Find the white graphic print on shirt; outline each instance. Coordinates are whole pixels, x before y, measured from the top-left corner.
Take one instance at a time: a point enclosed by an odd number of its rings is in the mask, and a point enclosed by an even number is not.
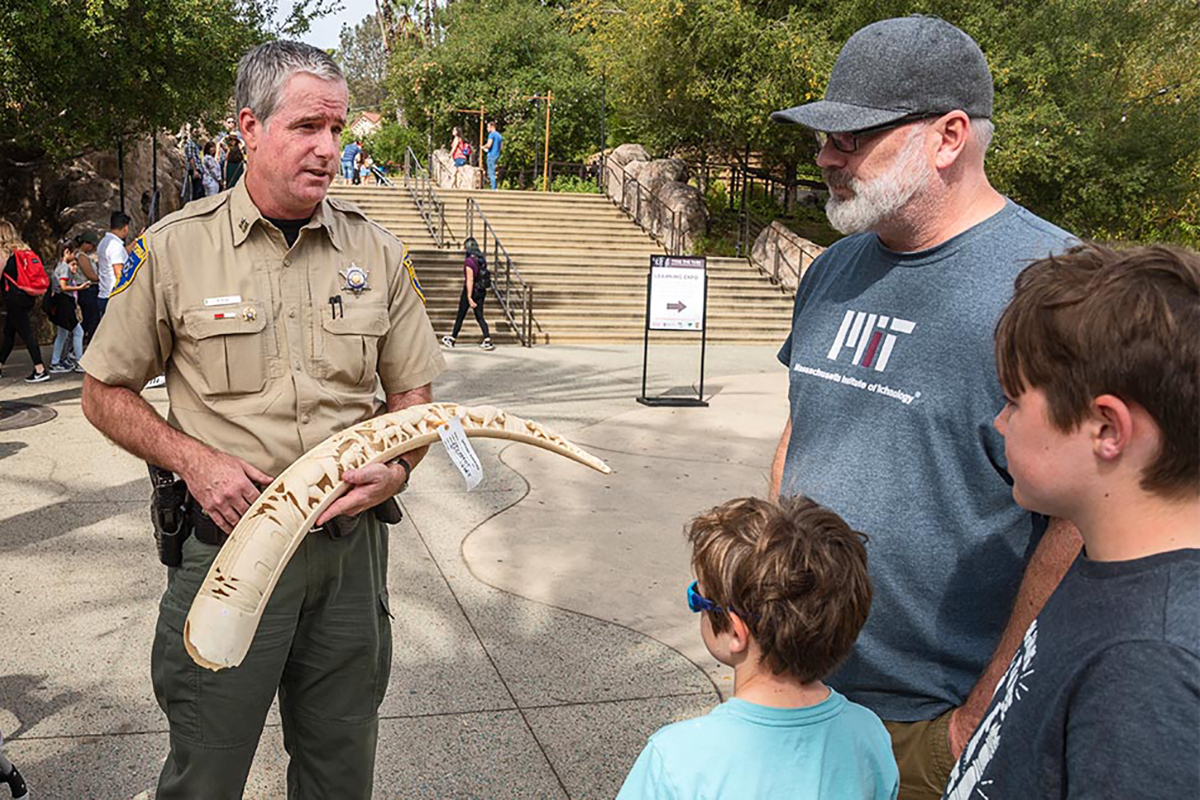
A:
[[[1016,653],[993,698],[993,705],[977,729],[952,772],[945,797],[949,800],[968,800],[976,795],[983,800],[988,800],[994,779],[981,780],[1000,743],[1003,722],[1010,708],[1022,698],[1022,692],[1029,691],[1024,681],[1034,674],[1034,662],[1037,652],[1037,620],[1035,619],[1027,631],[1021,646]],[[1002,791],[997,797],[1004,797]]]

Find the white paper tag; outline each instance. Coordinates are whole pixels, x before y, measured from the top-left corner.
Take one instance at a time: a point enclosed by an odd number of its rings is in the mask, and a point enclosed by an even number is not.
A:
[[[466,481],[468,491],[472,490],[478,486],[483,477],[482,465],[457,417],[451,417],[449,423],[438,428],[438,432],[447,453]]]
[[[238,304],[242,302],[242,299],[240,295],[234,295],[232,296],[216,297],[206,298],[203,304],[207,307]]]

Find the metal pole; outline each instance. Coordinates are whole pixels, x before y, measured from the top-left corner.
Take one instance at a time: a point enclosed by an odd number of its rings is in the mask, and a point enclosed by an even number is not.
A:
[[[157,221],[159,214],[159,198],[157,172],[158,162],[157,130],[152,130],[151,134],[152,142],[152,174],[151,215],[153,218],[147,221],[147,227]]]
[[[535,111],[534,142],[533,153],[533,169],[531,183],[535,191],[536,189],[536,182],[538,171],[538,155],[539,145],[538,136],[539,132],[536,122],[536,117],[538,113],[540,100],[534,97]]]
[[[651,285],[653,273],[653,265],[647,275],[646,306],[646,313],[644,327],[644,344],[642,385],[641,398],[645,401],[646,395],[648,352],[648,340],[650,316],[651,307],[650,303]]]
[[[546,120],[545,143],[544,170],[543,191],[549,191],[549,154],[550,132],[550,117],[552,98],[552,92],[547,89],[546,100]]]
[[[602,71],[601,121],[600,128],[600,172],[597,183],[598,187],[606,191],[607,178],[606,165],[606,73]]]
[[[124,165],[123,139],[119,138],[117,144],[118,155],[119,177],[120,210],[123,214],[125,211],[125,188]]]
[[[699,400],[703,403],[704,370],[706,353],[707,329],[707,286],[708,282],[707,267],[707,262],[705,258],[704,283],[704,310],[702,318],[702,342],[700,372],[699,391]]]

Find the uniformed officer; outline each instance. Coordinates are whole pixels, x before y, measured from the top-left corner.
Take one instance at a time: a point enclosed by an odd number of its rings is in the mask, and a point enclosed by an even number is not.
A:
[[[317,521],[361,514],[352,534],[337,538],[318,532],[305,537],[271,597],[253,645],[242,666],[215,673],[196,666],[183,649],[182,627],[191,603],[223,540],[271,478],[327,436],[375,415],[377,378],[390,411],[431,400],[430,383],[445,368],[404,245],[349,204],[325,197],[336,168],[348,102],[346,79],[325,52],[307,45],[277,40],[254,49],[239,63],[236,92],[240,126],[248,151],[247,178],[231,190],[194,203],[154,225],[134,245],[105,318],[84,360],[83,412],[94,425],[126,450],[181,477],[202,512],[163,594],[152,654],[154,692],[170,724],[170,751],[159,779],[158,798],[240,798],[267,712],[278,688],[288,766],[288,798],[370,798],[379,709],[388,681],[391,657],[386,528],[369,510],[401,491],[423,452],[344,474],[353,487]],[[165,422],[138,394],[147,380],[165,372],[171,412]]]

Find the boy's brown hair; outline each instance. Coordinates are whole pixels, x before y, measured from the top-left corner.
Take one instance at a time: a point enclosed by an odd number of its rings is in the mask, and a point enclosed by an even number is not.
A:
[[[847,656],[868,615],[872,593],[866,562],[865,535],[851,530],[840,516],[804,496],[774,502],[753,498],[734,499],[692,520],[687,536],[693,546],[692,567],[704,596],[724,609],[732,610],[745,622],[760,649],[765,663],[777,674],[787,674],[805,683],[825,678]],[[714,632],[726,631],[730,624],[726,613],[709,613]]]
[[[1046,396],[1053,425],[1068,433],[1084,421],[1094,398],[1108,393],[1145,408],[1160,429],[1162,441],[1160,451],[1141,476],[1142,489],[1167,497],[1193,497],[1200,492],[1200,255],[1180,248],[1157,246],[1117,250],[1096,244],[1082,244],[1061,255],[1034,262],[1017,277],[1014,298],[997,323],[995,351],[1000,381],[1008,397],[1017,398],[1028,388],[1040,388]]]

